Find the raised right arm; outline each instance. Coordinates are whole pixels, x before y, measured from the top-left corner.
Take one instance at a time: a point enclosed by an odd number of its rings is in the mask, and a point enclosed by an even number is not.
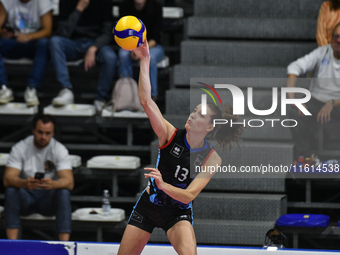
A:
[[[163,146],[170,140],[172,136],[175,131],[175,127],[165,120],[162,115],[156,103],[152,100],[151,95],[151,87],[149,70],[150,62],[149,47],[146,39],[145,43],[133,51],[140,59],[140,64],[139,87],[139,97],[142,105],[144,109],[150,120],[151,125],[159,140],[159,146]]]

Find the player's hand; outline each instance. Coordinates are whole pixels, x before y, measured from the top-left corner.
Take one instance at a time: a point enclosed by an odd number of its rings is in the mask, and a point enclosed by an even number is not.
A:
[[[317,116],[317,122],[321,122],[321,124],[323,124],[329,122],[331,118],[330,116],[333,109],[333,105],[330,103],[326,103],[320,110]]]
[[[40,184],[39,182],[38,187],[44,189],[49,190],[53,189],[53,182],[51,178],[48,177],[46,178],[41,179]]]
[[[34,189],[38,188],[38,186],[39,180],[36,179],[31,176],[27,179],[27,186],[29,190],[34,190]]]
[[[25,34],[20,33],[16,34],[16,41],[20,42],[21,43],[26,43],[31,40],[31,36],[29,34]]]
[[[90,0],[79,0],[77,5],[76,8],[78,10],[81,12],[83,12],[88,6],[90,2]]]
[[[137,48],[132,50],[132,51],[139,59],[143,59],[150,58],[148,42],[147,43],[147,39],[145,39],[145,41],[142,45]]]
[[[149,173],[145,173],[145,178],[147,178],[151,177],[155,179],[156,184],[158,188],[162,190],[163,189],[163,185],[165,184],[162,178],[162,176],[159,170],[155,168],[143,168],[146,170],[150,171]]]
[[[97,47],[95,46],[91,46],[87,51],[87,52],[84,59],[84,67],[85,71],[87,71],[95,65],[96,61],[96,57]]]

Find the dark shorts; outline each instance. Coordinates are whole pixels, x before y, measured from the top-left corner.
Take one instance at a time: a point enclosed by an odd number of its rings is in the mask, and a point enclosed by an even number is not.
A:
[[[151,233],[155,227],[162,228],[166,232],[173,226],[178,222],[182,220],[187,220],[192,224],[193,219],[192,212],[192,208],[186,209],[182,209],[177,207],[173,207],[161,206],[153,204],[149,199],[149,195],[145,190],[134,207],[129,219],[128,224],[135,226],[147,232]]]

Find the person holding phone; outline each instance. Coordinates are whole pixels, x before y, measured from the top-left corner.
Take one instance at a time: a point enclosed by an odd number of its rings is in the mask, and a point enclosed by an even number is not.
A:
[[[74,186],[74,181],[71,163],[67,149],[63,145],[53,138],[55,125],[55,121],[53,117],[48,115],[38,114],[33,118],[32,135],[19,142],[12,147],[6,166],[4,177],[5,195],[5,210],[6,232],[8,239],[17,239],[20,226],[20,215],[26,216],[36,212],[46,216],[56,215],[56,229],[60,241],[67,241],[70,239],[71,225],[71,215],[70,192]]]

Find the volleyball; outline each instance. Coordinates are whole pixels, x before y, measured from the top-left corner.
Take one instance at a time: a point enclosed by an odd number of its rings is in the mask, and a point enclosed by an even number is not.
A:
[[[143,44],[146,38],[146,28],[142,21],[139,19],[133,16],[125,16],[120,19],[117,22],[114,28],[113,33],[114,38],[117,44],[122,48],[126,50],[131,50],[136,48]]]

